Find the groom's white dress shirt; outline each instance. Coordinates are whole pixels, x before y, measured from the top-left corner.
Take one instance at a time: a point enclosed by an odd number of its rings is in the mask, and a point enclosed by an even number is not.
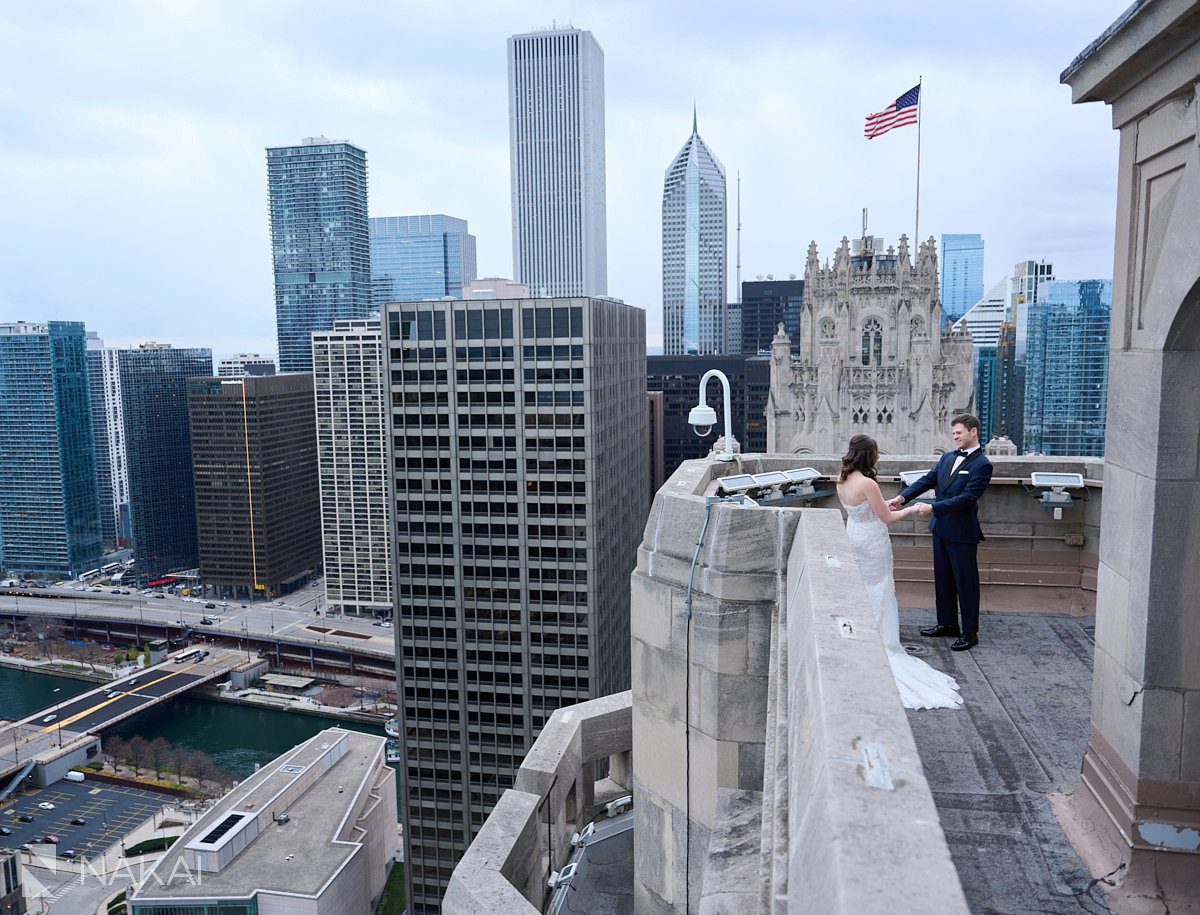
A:
[[[963,449],[964,453],[956,456],[951,473],[953,474],[957,471],[964,460],[975,451],[979,449],[979,444],[969,449]]]

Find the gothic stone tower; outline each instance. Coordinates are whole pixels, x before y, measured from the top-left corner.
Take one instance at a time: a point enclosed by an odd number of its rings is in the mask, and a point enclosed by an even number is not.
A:
[[[770,396],[767,407],[769,451],[780,453],[842,454],[851,435],[863,433],[873,436],[885,454],[930,454],[943,452],[949,439],[949,419],[958,412],[974,409],[973,348],[969,332],[943,332],[936,242],[932,237],[920,246],[912,264],[906,235],[901,237],[898,251],[890,246],[883,252],[883,239],[865,236],[852,245],[844,236],[832,264],[819,265],[815,241],[808,246],[799,351],[795,353],[781,327],[772,344]]]

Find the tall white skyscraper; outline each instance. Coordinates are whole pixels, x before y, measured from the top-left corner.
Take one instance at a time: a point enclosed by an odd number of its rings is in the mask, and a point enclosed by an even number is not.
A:
[[[699,136],[694,114],[692,134],[667,169],[664,181],[662,212],[662,267],[664,326],[664,355],[696,354],[707,355],[723,353],[726,342],[726,181],[723,167]]]
[[[565,27],[512,36],[508,41],[508,59],[514,279],[528,285],[534,297],[607,296],[604,86],[604,54],[591,32]]]

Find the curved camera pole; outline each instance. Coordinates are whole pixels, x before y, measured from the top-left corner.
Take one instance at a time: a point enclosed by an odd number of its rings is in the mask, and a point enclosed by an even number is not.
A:
[[[702,408],[709,409],[706,400],[706,388],[709,381],[714,377],[720,380],[723,389],[724,403],[724,451],[716,456],[718,460],[727,462],[735,460],[735,456],[731,449],[733,440],[731,421],[731,388],[728,378],[722,371],[715,369],[710,369],[702,377],[699,384],[699,405],[693,413]]]

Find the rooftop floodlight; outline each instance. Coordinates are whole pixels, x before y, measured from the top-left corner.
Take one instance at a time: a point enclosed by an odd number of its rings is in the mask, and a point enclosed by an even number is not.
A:
[[[916,470],[902,471],[899,475],[905,487],[906,488],[914,484],[929,472],[927,468],[926,470]],[[934,492],[931,490],[911,500],[915,502],[930,502],[934,501]]]
[[[632,795],[626,795],[607,803],[605,808],[607,817],[612,818],[624,813],[626,809],[632,806],[633,800]]]
[[[554,890],[561,886],[570,886],[577,869],[577,863],[569,863],[563,867],[560,871],[552,872],[547,882],[548,888]]]
[[[1030,477],[1033,487],[1044,490],[1039,494],[1030,492],[1038,498],[1040,505],[1051,514],[1054,520],[1061,520],[1064,507],[1070,507],[1075,500],[1067,490],[1072,489],[1085,489],[1083,474],[1075,473],[1045,472],[1033,472]]]
[[[716,456],[719,461],[733,461],[735,456],[732,451],[731,398],[731,389],[727,376],[719,370],[713,369],[706,372],[702,377],[699,384],[699,403],[690,412],[688,421],[692,426],[697,436],[702,438],[708,435],[717,421],[716,411],[706,403],[706,388],[709,380],[715,377],[719,379],[723,387],[724,403],[724,451]]]
[[[815,468],[808,467],[779,471],[767,471],[758,473],[738,474],[721,478],[718,482],[719,491],[728,496],[741,495],[753,500],[757,504],[797,500],[805,501],[830,495],[830,490],[816,490],[817,483],[828,482],[828,476]]]

